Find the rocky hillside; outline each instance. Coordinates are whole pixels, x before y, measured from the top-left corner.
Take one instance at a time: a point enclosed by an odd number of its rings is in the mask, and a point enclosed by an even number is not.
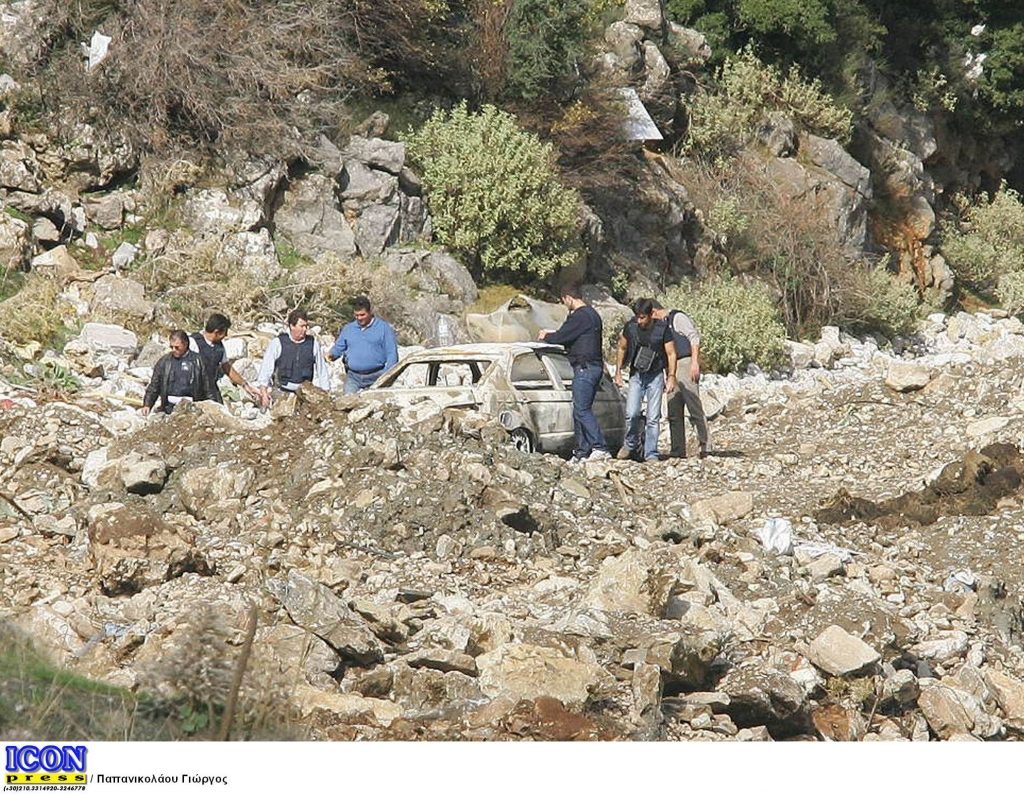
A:
[[[858,64],[855,114],[813,81],[759,60],[750,48],[717,61],[706,34],[677,23],[658,0],[550,5],[599,31],[559,55],[568,73],[538,88],[521,60],[528,0],[481,4],[483,21],[458,2],[358,4],[362,9],[431,23],[389,38],[360,18],[373,58],[345,38],[309,41],[335,58],[313,70],[306,53],[227,35],[279,104],[195,58],[191,95],[146,82],[167,14],[216,6],[222,25],[251,25],[256,4],[15,1],[0,7],[0,637],[0,701],[0,731],[30,738],[46,726],[79,737],[155,737],[542,739],[866,740],[1019,739],[1024,732],[1024,614],[1021,565],[1024,324],[1001,310],[925,314],[917,304],[951,308],[958,290],[976,290],[968,306],[988,305],[998,276],[1020,278],[1019,195],[1003,190],[992,237],[961,241],[960,249],[991,254],[955,276],[943,248],[942,224],[956,193],[995,190],[1019,162],[1020,137],[956,124],[871,62]],[[782,348],[782,322],[795,338],[771,363],[702,381],[716,453],[706,460],[583,464],[515,451],[494,420],[471,411],[391,405],[309,391],[265,414],[227,388],[227,409],[207,403],[146,420],[135,410],[172,327],[196,328],[212,310],[232,315],[228,354],[248,380],[289,307],[309,308],[323,343],[348,315],[351,297],[366,292],[406,345],[447,344],[505,332],[483,314],[523,288],[540,298],[560,279],[580,280],[610,323],[630,312],[618,302],[706,279],[745,291],[759,279],[773,318],[729,304],[721,314],[781,330],[761,347]],[[396,119],[459,107],[464,121],[500,117],[491,102],[514,109],[501,152],[540,152],[537,193],[557,182],[569,265],[539,277],[529,256],[494,256],[524,268],[488,274],[451,217],[430,201],[447,188]],[[486,137],[449,178],[480,170],[486,206],[517,178],[482,167],[499,156]],[[74,685],[107,705],[54,714],[44,682]],[[624,140],[623,102],[635,96],[664,139]],[[505,49],[507,74],[478,74],[483,58],[455,58],[468,47]],[[850,336],[899,314],[915,333]],[[433,13],[520,39],[474,38]],[[275,3],[274,25],[295,22],[293,7]],[[333,0],[307,4],[330,19]],[[516,224],[502,215],[493,238]]]
[[[1024,351],[1024,327],[1016,320],[962,314],[931,318],[925,332],[901,357],[837,332],[790,352],[798,368],[789,377],[709,377],[705,386],[716,453],[705,460],[570,465],[558,458],[515,452],[495,425],[473,412],[400,408],[306,391],[270,416],[242,419],[209,403],[148,421],[99,393],[67,402],[1,386],[0,607],[9,632],[29,637],[59,666],[156,702],[221,715],[235,672],[244,671],[234,735],[270,722],[293,735],[317,738],[595,738],[759,740],[805,737],[847,740],[1016,739],[1024,732],[1024,616],[1019,559],[1024,391],[1014,366]],[[17,736],[31,703],[2,714],[4,734]]]

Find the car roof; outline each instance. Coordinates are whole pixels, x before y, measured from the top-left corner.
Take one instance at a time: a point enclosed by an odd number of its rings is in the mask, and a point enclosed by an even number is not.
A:
[[[509,343],[479,343],[455,345],[427,349],[411,354],[402,360],[404,362],[427,361],[445,359],[481,359],[496,360],[506,355],[514,355],[519,353],[545,351],[556,353],[564,353],[563,347],[539,342],[511,342]]]

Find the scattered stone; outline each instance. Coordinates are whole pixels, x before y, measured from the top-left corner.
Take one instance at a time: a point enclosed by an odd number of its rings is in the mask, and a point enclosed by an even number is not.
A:
[[[717,497],[701,500],[695,503],[692,509],[695,516],[711,520],[720,525],[729,523],[744,517],[753,511],[753,494],[745,491],[733,491]]]
[[[881,655],[860,639],[852,635],[837,625],[831,625],[818,635],[811,643],[807,650],[807,659],[830,675],[839,676],[851,675],[877,664]]]
[[[913,362],[893,361],[890,365],[886,374],[885,385],[897,392],[905,393],[921,389],[928,385],[932,378],[932,375],[928,368]]]

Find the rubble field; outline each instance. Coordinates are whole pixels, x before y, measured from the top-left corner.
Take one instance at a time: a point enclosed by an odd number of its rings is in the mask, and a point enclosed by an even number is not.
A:
[[[571,464],[557,457],[518,453],[492,418],[467,410],[417,410],[308,390],[254,420],[206,403],[148,420],[104,400],[15,402],[0,413],[0,611],[7,630],[29,639],[51,662],[88,679],[173,704],[206,704],[220,716],[242,672],[234,735],[256,735],[273,723],[281,736],[330,739],[1017,740],[1024,734],[1024,615],[1019,547],[1024,531],[1020,484],[1024,397],[1018,368],[1021,330],[1010,321],[961,314],[934,326],[899,357],[868,342],[844,339],[827,367],[800,369],[785,377],[708,378],[705,387],[715,453],[706,459]],[[924,385],[904,388],[907,366]]]

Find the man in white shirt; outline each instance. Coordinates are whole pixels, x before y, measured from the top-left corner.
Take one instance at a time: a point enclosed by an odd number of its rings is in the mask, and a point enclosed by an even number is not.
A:
[[[309,320],[307,313],[299,308],[290,313],[287,320],[289,329],[287,333],[282,333],[271,341],[266,350],[256,382],[260,390],[262,406],[269,407],[271,400],[271,381],[281,393],[294,393],[304,383],[310,382],[324,391],[330,391],[331,383],[326,361],[318,341],[308,334]]]
[[[671,444],[670,457],[686,458],[686,444],[684,408],[689,411],[691,421],[695,424],[700,445],[698,457],[705,458],[711,450],[707,423],[699,393],[700,367],[699,362],[700,334],[692,319],[680,310],[667,310],[657,304],[652,316],[658,320],[667,320],[676,347],[677,365],[676,371],[678,388],[669,394],[667,408]]]

